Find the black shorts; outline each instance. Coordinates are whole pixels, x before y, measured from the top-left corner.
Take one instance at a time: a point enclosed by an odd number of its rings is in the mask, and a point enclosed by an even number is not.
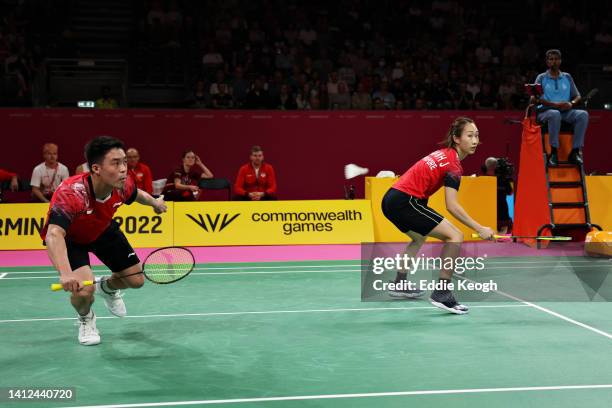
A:
[[[382,209],[384,216],[395,225],[402,232],[414,231],[424,236],[428,235],[435,227],[441,223],[444,217],[431,208],[427,206],[428,199],[420,199],[393,188],[390,188],[382,200]]]
[[[66,240],[67,251],[70,264],[72,271],[83,266],[90,265],[89,252],[93,253],[113,272],[119,272],[139,263],[140,260],[125,236],[115,221],[111,221],[110,226],[93,242],[89,244],[79,244]]]

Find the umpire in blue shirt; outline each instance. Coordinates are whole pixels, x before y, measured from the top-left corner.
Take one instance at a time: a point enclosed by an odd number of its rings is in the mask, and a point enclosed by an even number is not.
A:
[[[561,52],[555,48],[546,52],[547,71],[538,75],[535,82],[542,85],[543,93],[539,100],[540,104],[536,108],[538,122],[547,123],[551,148],[551,154],[548,160],[549,167],[558,165],[557,151],[559,144],[559,133],[562,120],[574,125],[573,148],[569,156],[568,161],[575,164],[582,164],[582,157],[580,151],[584,144],[584,139],[589,117],[587,111],[574,109],[574,106],[580,102],[581,96],[570,74],[560,71],[561,59]]]

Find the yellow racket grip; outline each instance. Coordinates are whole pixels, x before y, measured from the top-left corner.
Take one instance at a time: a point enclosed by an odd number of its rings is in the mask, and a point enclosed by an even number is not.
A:
[[[63,289],[63,288],[62,284],[58,283],[55,283],[50,285],[50,289],[53,291],[58,291]],[[94,284],[94,282],[90,280],[86,280],[88,281],[83,281],[82,284],[84,286],[90,286]]]
[[[508,236],[500,235],[493,235],[494,240],[495,239],[498,239],[509,238]],[[479,234],[477,233],[472,233],[471,236],[473,238],[480,238]]]

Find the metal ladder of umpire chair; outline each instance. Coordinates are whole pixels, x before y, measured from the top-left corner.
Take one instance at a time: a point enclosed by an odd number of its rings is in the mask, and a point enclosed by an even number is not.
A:
[[[548,166],[547,144],[546,137],[548,133],[545,124],[541,125],[542,135],[542,140],[548,199],[548,206],[550,213],[550,223],[542,225],[538,230],[537,235],[542,235],[543,231],[547,229],[556,236],[555,230],[583,230],[587,232],[593,228],[602,229],[599,225],[591,223],[584,168],[584,164],[574,164],[567,161],[558,161],[558,166],[552,167]],[[562,210],[565,209],[582,209],[584,215],[578,220],[583,222],[573,222],[566,220],[572,216],[559,216],[555,210]],[[571,137],[573,132],[570,125],[562,122],[560,137]],[[558,196],[564,196],[572,196],[576,198],[574,201],[558,200]],[[568,175],[573,175],[572,180],[567,180]],[[575,190],[580,188],[580,194]]]

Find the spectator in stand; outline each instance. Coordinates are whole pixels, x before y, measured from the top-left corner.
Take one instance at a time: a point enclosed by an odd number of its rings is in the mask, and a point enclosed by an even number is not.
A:
[[[281,88],[284,83],[282,72],[277,70],[274,74],[268,86],[267,90],[271,101],[275,101],[279,98]]]
[[[469,75],[468,80],[468,82],[466,87],[466,91],[471,94],[472,100],[474,100],[477,94],[480,93],[481,89],[480,84],[476,79],[477,78],[473,75]]]
[[[275,109],[284,110],[293,110],[297,109],[297,106],[295,97],[287,84],[283,84],[280,89],[280,93],[274,104]]]
[[[498,105],[495,95],[493,95],[491,91],[491,87],[489,83],[484,83],[481,92],[478,93],[475,98],[475,108],[479,110],[492,109],[497,109]]]
[[[208,51],[203,56],[202,60],[203,68],[207,71],[211,71],[219,68],[223,66],[224,62],[223,56],[218,52],[215,45],[211,43],[208,47]]]
[[[513,78],[511,76],[507,76],[504,82],[499,86],[498,93],[499,104],[502,109],[513,109],[513,102],[512,97],[517,93],[516,88],[514,84]]]
[[[266,109],[270,108],[270,102],[268,92],[264,88],[264,78],[258,77],[255,81],[252,89],[248,93],[246,99],[245,108],[250,109]]]
[[[347,85],[343,82],[339,82],[338,87],[338,93],[336,94],[329,95],[329,103],[332,110],[347,110],[351,108],[351,97]]]
[[[209,104],[208,102],[210,98],[210,94],[206,92],[206,88],[205,83],[203,79],[199,79],[196,83],[193,92],[191,96],[190,105],[193,108],[203,109],[207,108]]]
[[[11,52],[4,62],[6,73],[14,74],[17,77],[18,89],[16,96],[22,105],[23,103],[30,93],[31,89],[32,75],[32,66],[26,55],[26,51],[23,46],[19,47],[15,46],[11,48]]]
[[[389,86],[388,81],[384,80],[381,85],[380,90],[376,92],[374,92],[373,96],[374,100],[379,99],[383,102],[385,109],[394,109],[396,99],[394,95],[389,91]]]
[[[535,35],[532,33],[527,34],[527,38],[521,47],[521,52],[522,60],[525,65],[529,66],[533,65],[537,63],[539,59],[539,48],[535,39]]]
[[[214,82],[210,85],[210,89],[209,91],[210,95],[214,95],[218,93],[220,89],[218,89],[220,84],[225,84],[226,82],[225,73],[222,69],[218,69],[216,72],[215,77],[215,82]]]
[[[31,181],[32,192],[32,196],[35,201],[48,203],[55,191],[62,181],[69,177],[69,172],[66,166],[58,162],[58,145],[51,143],[47,143],[43,145],[43,155],[44,161],[38,165],[33,169]]]
[[[310,102],[310,98],[311,96],[310,87],[306,85],[300,89],[296,97],[296,105],[298,110],[309,110],[311,109]]]
[[[330,96],[338,93],[338,87],[339,83],[338,74],[336,71],[334,71],[330,73],[329,79],[327,83],[327,92]]]
[[[140,156],[138,151],[134,148],[129,148],[126,152],[126,154],[128,169],[133,174],[137,187],[141,190],[145,191],[150,194],[154,193],[152,183],[153,179],[150,167],[140,161]]]
[[[212,105],[214,109],[231,109],[233,106],[233,100],[231,95],[227,91],[227,85],[224,83],[220,83],[218,86],[218,92],[212,96]]]
[[[275,171],[272,166],[264,161],[264,156],[262,148],[258,146],[251,147],[250,162],[240,167],[234,187],[235,199],[248,201],[277,200],[277,188]]]
[[[165,16],[165,21],[166,25],[175,27],[179,28],[183,26],[183,17],[182,13],[179,9],[179,7],[176,0],[172,0],[169,4],[169,10]]]
[[[458,94],[454,96],[453,103],[453,108],[459,110],[469,110],[473,109],[473,97],[471,93],[467,92],[467,83],[459,83],[459,90]]]
[[[360,82],[357,87],[357,91],[353,93],[351,103],[352,109],[359,110],[372,110],[372,99],[370,95],[366,90],[363,82]]]
[[[311,108],[314,110],[326,110],[330,108],[330,96],[328,93],[328,89],[325,83],[320,83],[318,87],[318,92],[313,92],[310,102]]]
[[[166,14],[164,10],[163,5],[161,0],[155,0],[152,2],[151,9],[147,15],[147,23],[149,26],[153,25],[155,20],[157,20],[163,25],[166,21]]]
[[[213,174],[202,162],[199,156],[195,154],[193,150],[188,150],[183,153],[181,166],[171,173],[167,179],[163,192],[165,201],[191,201],[198,200],[200,195],[199,180],[204,179],[213,178]]]
[[[510,37],[506,45],[503,50],[503,64],[510,67],[515,66],[519,66],[522,58],[522,53],[521,48],[516,45],[516,41],[514,37]]]
[[[95,107],[98,109],[114,109],[118,108],[118,104],[116,100],[111,95],[111,88],[105,85],[102,89],[102,96],[96,100]]]
[[[492,61],[492,51],[487,42],[488,41],[483,41],[480,46],[476,49],[475,53],[478,61],[481,64],[486,65],[491,63]]]
[[[380,97],[375,97],[373,101],[373,109],[376,110],[385,110],[386,108],[384,104],[384,103]]]
[[[309,23],[306,23],[303,28],[301,28],[298,35],[298,39],[307,47],[311,47],[313,44],[317,39],[317,32],[313,29]]]
[[[244,71],[241,66],[237,66],[234,70],[234,75],[232,79],[230,84],[235,107],[241,108],[245,102],[247,93],[249,89],[249,83],[244,77]]]

